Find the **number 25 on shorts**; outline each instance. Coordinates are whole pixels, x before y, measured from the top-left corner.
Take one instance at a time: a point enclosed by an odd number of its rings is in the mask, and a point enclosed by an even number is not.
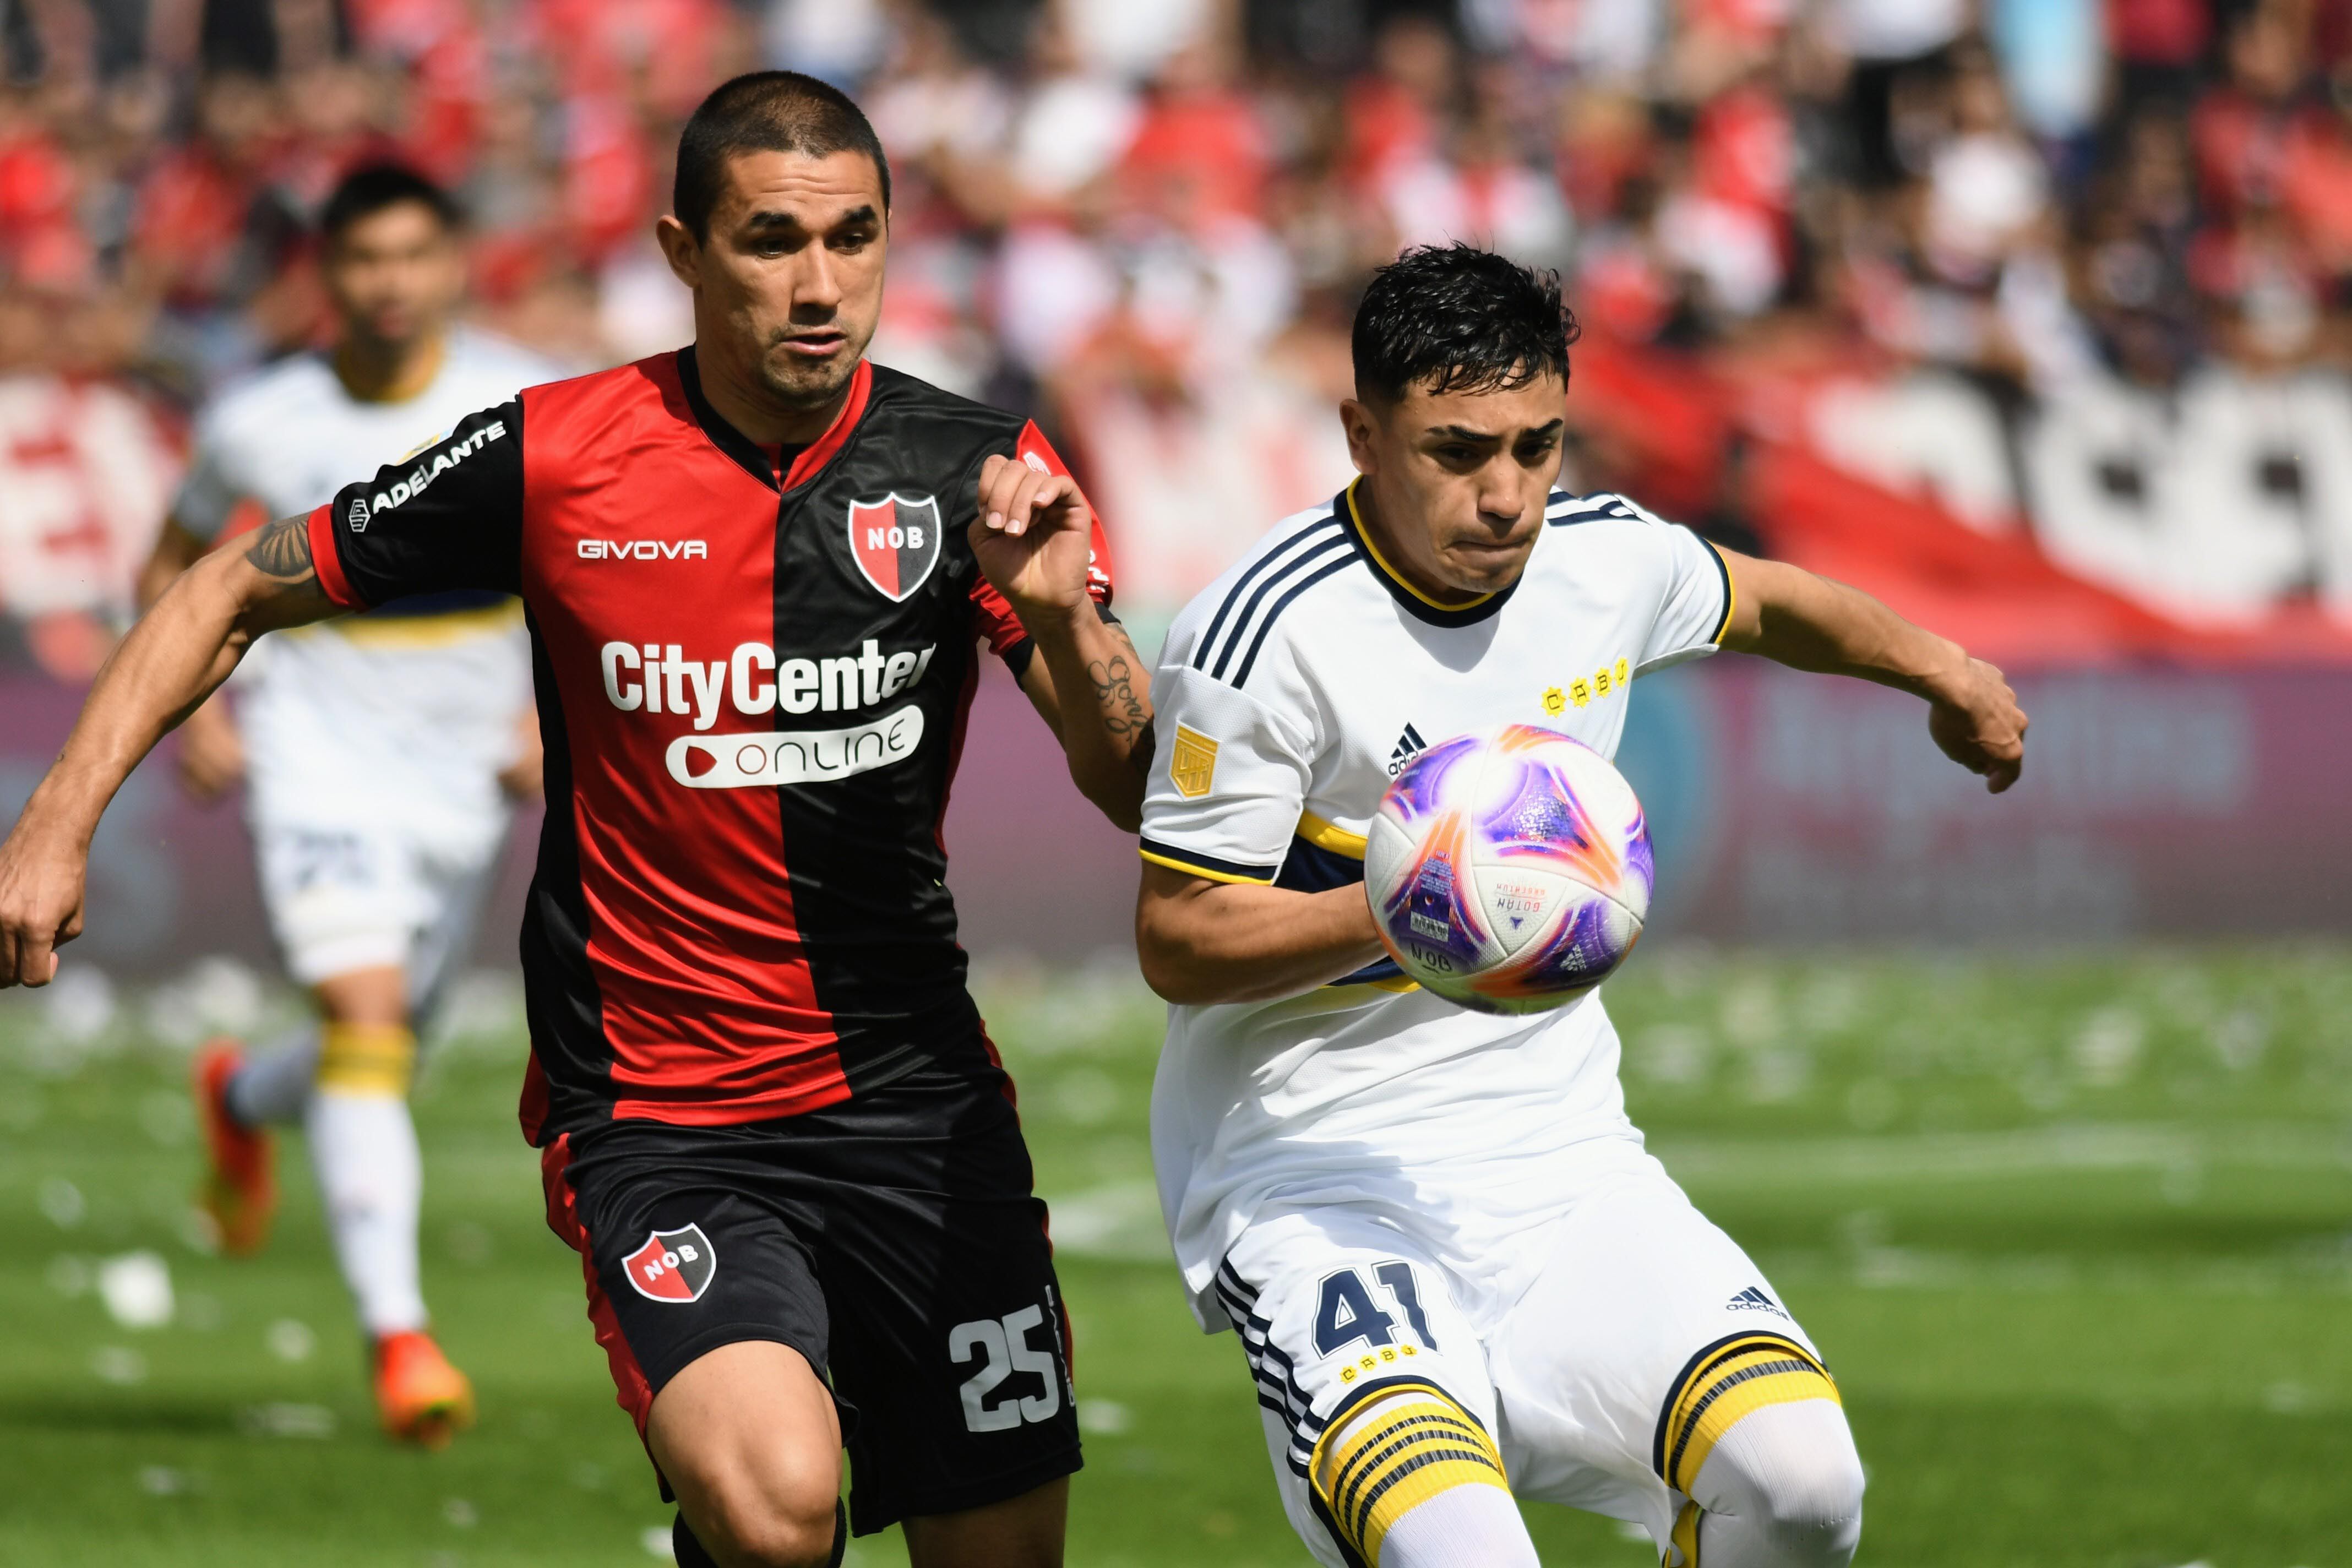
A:
[[[1045,1308],[1034,1303],[998,1319],[977,1320],[954,1326],[949,1336],[950,1360],[961,1364],[982,1357],[982,1368],[960,1385],[960,1394],[968,1429],[976,1433],[1001,1431],[1051,1419],[1062,1406],[1058,1324],[1051,1333],[1051,1342],[1042,1348],[1030,1345],[1029,1335],[1049,1322],[1050,1300]],[[1022,1395],[1009,1392],[991,1405],[988,1397],[1014,1373],[1034,1374],[1042,1381],[1043,1392]]]

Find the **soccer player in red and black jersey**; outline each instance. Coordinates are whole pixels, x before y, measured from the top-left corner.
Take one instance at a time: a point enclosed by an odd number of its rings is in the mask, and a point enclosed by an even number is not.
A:
[[[139,759],[226,676],[255,636],[415,594],[489,588],[520,595],[530,623],[550,806],[522,936],[531,1049],[521,1121],[542,1154],[550,1224],[582,1253],[595,1331],[658,1470],[681,1504],[680,1561],[739,1566],[837,1563],[846,1528],[835,1509],[845,1435],[860,1533],[900,1521],[920,1568],[1025,1568],[1059,1563],[1067,1478],[1079,1465],[1064,1313],[1009,1089],[965,987],[940,828],[983,642],[1008,662],[1062,745],[1080,790],[1122,826],[1137,824],[1151,731],[1139,658],[1111,615],[1108,553],[1084,498],[1034,426],[863,360],[878,316],[889,226],[887,166],[865,117],[835,89],[792,73],[758,73],[719,88],[685,127],[662,247],[695,299],[696,344],[603,374],[530,389],[301,516],[188,569],[115,654],[66,748],[0,850],[0,984],[44,984],[80,922],[87,845],[105,805]]]

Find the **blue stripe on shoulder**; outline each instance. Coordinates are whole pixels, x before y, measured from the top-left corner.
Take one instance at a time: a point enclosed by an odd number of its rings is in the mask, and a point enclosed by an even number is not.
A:
[[[1209,673],[1221,680],[1267,595],[1286,589],[1266,613],[1234,684],[1239,687],[1265,638],[1265,631],[1285,605],[1296,597],[1302,573],[1315,572],[1317,576],[1328,574],[1334,566],[1347,564],[1353,549],[1343,534],[1334,533],[1293,556],[1281,569],[1262,577],[1231,626],[1222,651]]]
[[[1232,683],[1237,689],[1244,684],[1274,624],[1285,609],[1308,589],[1337,573],[1357,563],[1358,559],[1351,545],[1342,539],[1339,555],[1303,577],[1295,577],[1287,590],[1268,610]]]
[[[1583,496],[1567,496],[1556,492],[1547,505],[1547,523],[1550,526],[1566,526],[1601,520],[1635,521],[1639,515],[1623,498],[1611,492],[1598,492]]]
[[[1209,658],[1226,623],[1244,596],[1265,576],[1284,571],[1297,559],[1293,553],[1303,542],[1308,542],[1326,530],[1338,531],[1340,526],[1336,517],[1326,516],[1270,548],[1237,577],[1196,647],[1192,668],[1207,670]],[[1234,629],[1237,637],[1240,629],[1237,622]]]

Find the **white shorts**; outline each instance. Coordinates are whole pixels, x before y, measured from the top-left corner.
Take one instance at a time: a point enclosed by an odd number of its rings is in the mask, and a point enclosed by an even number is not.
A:
[[[1486,1275],[1529,1281],[1511,1300],[1433,1260],[1457,1249],[1461,1237],[1416,1235],[1445,1223],[1442,1198],[1412,1215],[1341,1205],[1265,1212],[1229,1253],[1216,1276],[1215,1293],[1243,1340],[1286,1512],[1312,1553],[1329,1568],[1355,1568],[1319,1511],[1308,1478],[1310,1455],[1322,1431],[1375,1388],[1407,1381],[1433,1384],[1495,1436],[1513,1492],[1641,1524],[1664,1551],[1685,1496],[1669,1484],[1668,1413],[1715,1362],[1757,1340],[1791,1342],[1811,1359],[1813,1349],[1745,1251],[1702,1215],[1634,1138],[1608,1138],[1580,1148],[1570,1192],[1551,1216],[1494,1244],[1526,1251],[1525,1266]]]
[[[528,703],[528,649],[518,612],[318,626],[268,639],[241,686],[237,719],[249,759],[248,814],[258,853],[261,889],[273,932],[292,978],[306,985],[362,968],[404,967],[418,1026],[455,961],[464,956],[492,880],[511,814],[497,776],[515,753],[517,720]],[[467,630],[478,620],[494,629]]]
[[[272,931],[291,977],[306,987],[352,971],[390,966],[405,969],[415,1026],[421,1029],[457,963],[468,948],[494,877],[503,839],[503,813],[497,831],[486,835],[488,844],[436,845],[392,823],[256,823],[260,883]]]

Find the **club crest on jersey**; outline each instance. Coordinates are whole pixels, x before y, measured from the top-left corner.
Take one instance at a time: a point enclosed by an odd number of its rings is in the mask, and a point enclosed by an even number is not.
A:
[[[641,1295],[656,1301],[687,1303],[700,1299],[716,1273],[715,1251],[698,1224],[680,1228],[651,1232],[646,1244],[625,1260],[623,1267],[632,1287]]]
[[[909,499],[893,492],[877,501],[852,501],[848,509],[849,542],[853,558],[861,573],[877,590],[895,601],[903,602],[927,580],[940,555],[942,529],[937,500],[930,495]]]
[[[1208,794],[1212,788],[1220,742],[1181,724],[1177,725],[1171,763],[1171,781],[1181,795],[1191,800]]]

